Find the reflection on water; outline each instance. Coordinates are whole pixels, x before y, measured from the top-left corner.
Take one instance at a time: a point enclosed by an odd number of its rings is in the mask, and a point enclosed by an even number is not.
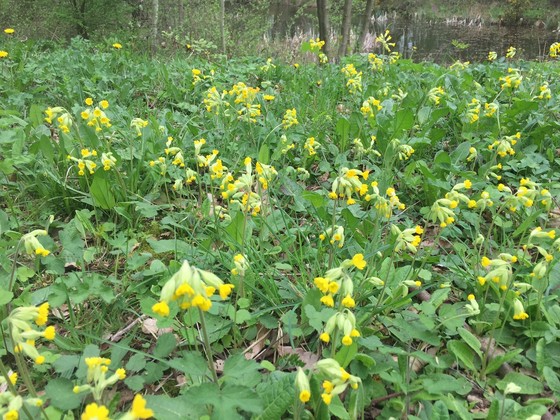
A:
[[[385,18],[375,20],[369,29],[373,36],[368,38],[372,41],[375,35],[383,33],[386,29],[390,30],[394,40],[397,44],[396,48],[404,57],[416,60],[426,60],[444,63],[460,60],[480,61],[485,60],[489,51],[495,51],[502,57],[509,47],[514,45],[518,50],[518,57],[526,59],[538,59],[547,53],[549,47],[552,43],[560,40],[560,33],[549,28],[538,28],[534,26],[510,27],[495,25],[484,25],[479,21],[463,22],[452,20],[438,22],[416,19]],[[312,8],[303,11],[296,2],[279,0],[271,3],[268,15],[270,26],[269,37],[276,39],[291,37],[303,32],[306,37],[317,36],[317,30],[313,16],[316,11]],[[451,44],[452,39],[469,45],[462,51]],[[353,28],[356,34],[359,26],[359,16]],[[371,41],[368,45],[373,46]]]
[[[480,61],[486,59],[488,51],[496,51],[499,56],[503,56],[509,47],[513,46],[517,48],[519,57],[527,59],[537,59],[546,54],[550,45],[559,39],[558,33],[550,30],[533,27],[507,27],[495,25],[488,26],[482,25],[454,25],[442,23],[433,23],[425,21],[402,21],[396,20],[392,22],[377,23],[373,25],[375,32],[380,33],[386,29],[390,29],[399,51],[403,56],[408,57],[412,54],[413,59],[440,62],[448,62],[456,60],[475,60]],[[451,44],[452,39],[468,44],[468,48],[461,50]],[[412,52],[412,47],[416,47],[416,51]]]

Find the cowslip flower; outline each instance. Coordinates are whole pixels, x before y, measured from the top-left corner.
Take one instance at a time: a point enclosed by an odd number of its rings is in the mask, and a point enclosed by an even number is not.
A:
[[[8,57],[9,53],[7,51],[1,50],[0,51],[0,59]]]
[[[284,129],[286,129],[295,125],[299,124],[298,120],[297,119],[297,112],[295,108],[285,110],[285,114],[282,121],[282,125]]]
[[[147,403],[145,399],[139,394],[136,394],[133,400],[131,408],[124,416],[120,417],[120,420],[139,420],[148,419],[154,416],[153,410],[146,407]]]
[[[10,35],[14,34],[15,30],[12,28],[6,28],[5,30],[4,28],[4,33],[8,35]]]
[[[487,57],[488,61],[494,61],[497,57],[497,53],[495,51],[491,51],[489,52]]]
[[[24,245],[27,254],[32,255],[39,255],[45,257],[49,255],[50,251],[44,248],[37,238],[39,236],[47,236],[47,230],[38,229],[23,235],[21,239]]]
[[[116,49],[121,49],[122,47],[123,46],[119,43],[116,43],[112,44],[112,47]]]
[[[311,395],[311,391],[308,377],[300,367],[298,367],[298,371],[296,375],[295,383],[296,387],[299,392],[298,399],[303,403],[307,403],[310,399]]]
[[[109,410],[103,405],[98,405],[94,402],[95,403],[88,404],[85,409],[81,416],[81,420],[109,420]]]

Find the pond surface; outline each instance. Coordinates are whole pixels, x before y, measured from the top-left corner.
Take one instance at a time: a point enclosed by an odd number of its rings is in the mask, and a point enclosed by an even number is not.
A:
[[[456,60],[469,61],[484,61],[489,51],[496,51],[499,57],[504,56],[510,45],[518,48],[517,57],[528,59],[538,59],[546,55],[551,44],[560,40],[560,31],[556,28],[545,28],[532,25],[508,27],[495,24],[489,25],[477,20],[466,20],[448,19],[444,21],[431,21],[420,19],[405,19],[394,16],[383,16],[372,20],[370,35],[366,40],[366,52],[374,50],[374,37],[389,29],[397,45],[393,48],[407,58],[411,58],[416,61],[425,60],[443,63],[448,63]],[[306,38],[317,35],[316,19],[314,18],[315,8],[309,8],[302,14],[299,7],[281,0],[271,3],[268,13],[270,27],[269,36],[273,39],[289,37],[304,33]],[[453,39],[467,45],[465,49],[456,48],[452,44]],[[358,16],[352,31],[357,35],[359,26]]]
[[[375,22],[373,26],[374,32],[380,33],[389,28],[397,44],[395,48],[405,57],[411,57],[416,60],[426,60],[438,62],[451,62],[458,59],[462,60],[479,61],[485,60],[489,51],[495,51],[499,56],[504,56],[510,46],[517,47],[517,56],[526,59],[538,59],[546,55],[551,44],[559,40],[559,33],[549,29],[532,26],[524,26],[508,27],[496,25],[486,25],[479,23],[457,22],[453,21],[443,22],[389,20],[385,22]],[[452,46],[452,40],[456,40],[468,46],[463,50]]]

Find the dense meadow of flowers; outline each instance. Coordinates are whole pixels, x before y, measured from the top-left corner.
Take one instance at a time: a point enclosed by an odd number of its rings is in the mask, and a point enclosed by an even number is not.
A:
[[[552,44],[542,62],[519,61],[517,49],[489,53],[486,63],[457,62],[449,67],[400,59],[388,31],[377,38],[379,53],[330,61],[319,38],[306,42],[292,64],[260,59],[201,60],[187,50],[172,58],[146,58],[113,39],[100,46],[77,39],[65,47],[19,40],[16,31],[7,27],[0,42],[0,355],[0,414],[4,420],[23,418],[139,419],[212,418],[454,418],[536,418],[557,413],[560,394],[560,207],[560,156],[559,43]]]

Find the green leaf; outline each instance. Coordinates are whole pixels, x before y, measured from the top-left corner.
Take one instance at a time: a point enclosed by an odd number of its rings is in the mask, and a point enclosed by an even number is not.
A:
[[[141,390],[145,387],[145,383],[144,378],[138,375],[128,376],[124,381],[124,382],[127,386],[127,387],[133,391],[137,392]]]
[[[435,420],[446,420],[450,418],[448,410],[444,402],[440,400],[437,400],[433,405],[432,412],[430,419],[431,418]]]
[[[224,364],[223,375],[220,379],[221,382],[230,385],[244,385],[250,387],[252,387],[261,381],[261,374],[259,373],[260,365],[253,360],[247,360],[242,353],[228,357]]]
[[[488,374],[492,373],[499,369],[503,364],[511,360],[521,353],[522,353],[523,349],[516,349],[502,355],[497,356],[491,360],[488,364],[487,368],[485,369],[485,373]]]
[[[329,412],[335,416],[335,418],[341,419],[343,420],[350,419],[350,417],[342,402],[338,396],[337,394],[336,396],[334,396],[330,405],[328,406]]]
[[[206,413],[206,411],[203,406],[195,404],[183,397],[174,398],[164,395],[146,395],[145,398],[147,403],[146,406],[154,411],[154,418],[161,420],[194,419],[198,419]]]
[[[354,339],[350,346],[344,346],[335,354],[334,359],[345,369],[354,358],[357,353],[358,346]]]
[[[284,414],[293,403],[294,397],[294,392],[293,375],[283,374],[280,380],[271,380],[261,384],[256,388],[263,402],[263,411],[255,420],[281,419]]]
[[[464,366],[473,371],[475,370],[475,366],[473,361],[474,355],[470,347],[464,342],[455,340],[452,340],[447,343],[447,347],[451,353],[457,357],[463,364]]]
[[[209,404],[213,406],[213,412],[212,419],[240,419],[244,418],[238,414],[238,410],[258,414],[262,412],[263,406],[258,394],[245,386],[237,385],[226,385],[222,390],[216,383],[206,383],[199,386],[192,387],[185,392],[184,397],[192,403],[194,400],[198,404]]]
[[[175,348],[177,344],[177,341],[173,333],[163,333],[158,339],[153,353],[154,357],[163,358],[169,355]]]
[[[7,304],[11,301],[13,297],[13,293],[4,289],[0,287],[0,306],[8,305]]]
[[[533,395],[538,394],[542,394],[544,387],[542,383],[535,379],[523,374],[516,372],[510,372],[501,380],[497,384],[498,388],[503,391],[509,383],[513,383],[521,388],[516,394],[528,394]]]
[[[128,363],[126,365],[126,369],[129,371],[133,372],[137,372],[141,370],[145,367],[146,363],[146,357],[141,353],[137,353],[129,359]]]
[[[324,207],[327,201],[325,197],[322,195],[316,192],[304,190],[301,194],[301,198],[310,202],[313,206],[313,207],[318,208]]]
[[[115,197],[113,193],[113,186],[109,182],[103,174],[103,176],[97,175],[103,172],[97,172],[92,183],[90,187],[90,192],[95,204],[103,209],[110,209],[114,207],[116,203]]]
[[[480,358],[481,359],[483,358],[481,350],[481,344],[477,337],[476,337],[470,332],[461,326],[458,330],[459,334],[466,344],[468,344],[471,349],[473,349]]]
[[[49,381],[45,388],[45,393],[50,402],[50,404],[63,411],[76,409],[81,405],[81,396],[73,392],[74,383],[70,380],[65,378],[56,378]]]
[[[337,120],[336,127],[336,134],[339,136],[340,140],[338,144],[341,150],[344,151],[348,142],[349,135],[350,129],[350,122],[345,117],[341,117]]]
[[[270,158],[270,149],[268,145],[269,144],[264,143],[261,147],[258,154],[258,162],[262,163],[263,164],[269,164]]]
[[[559,381],[558,376],[550,367],[546,366],[543,369],[543,376],[548,386],[555,394],[560,395],[560,379]]]

